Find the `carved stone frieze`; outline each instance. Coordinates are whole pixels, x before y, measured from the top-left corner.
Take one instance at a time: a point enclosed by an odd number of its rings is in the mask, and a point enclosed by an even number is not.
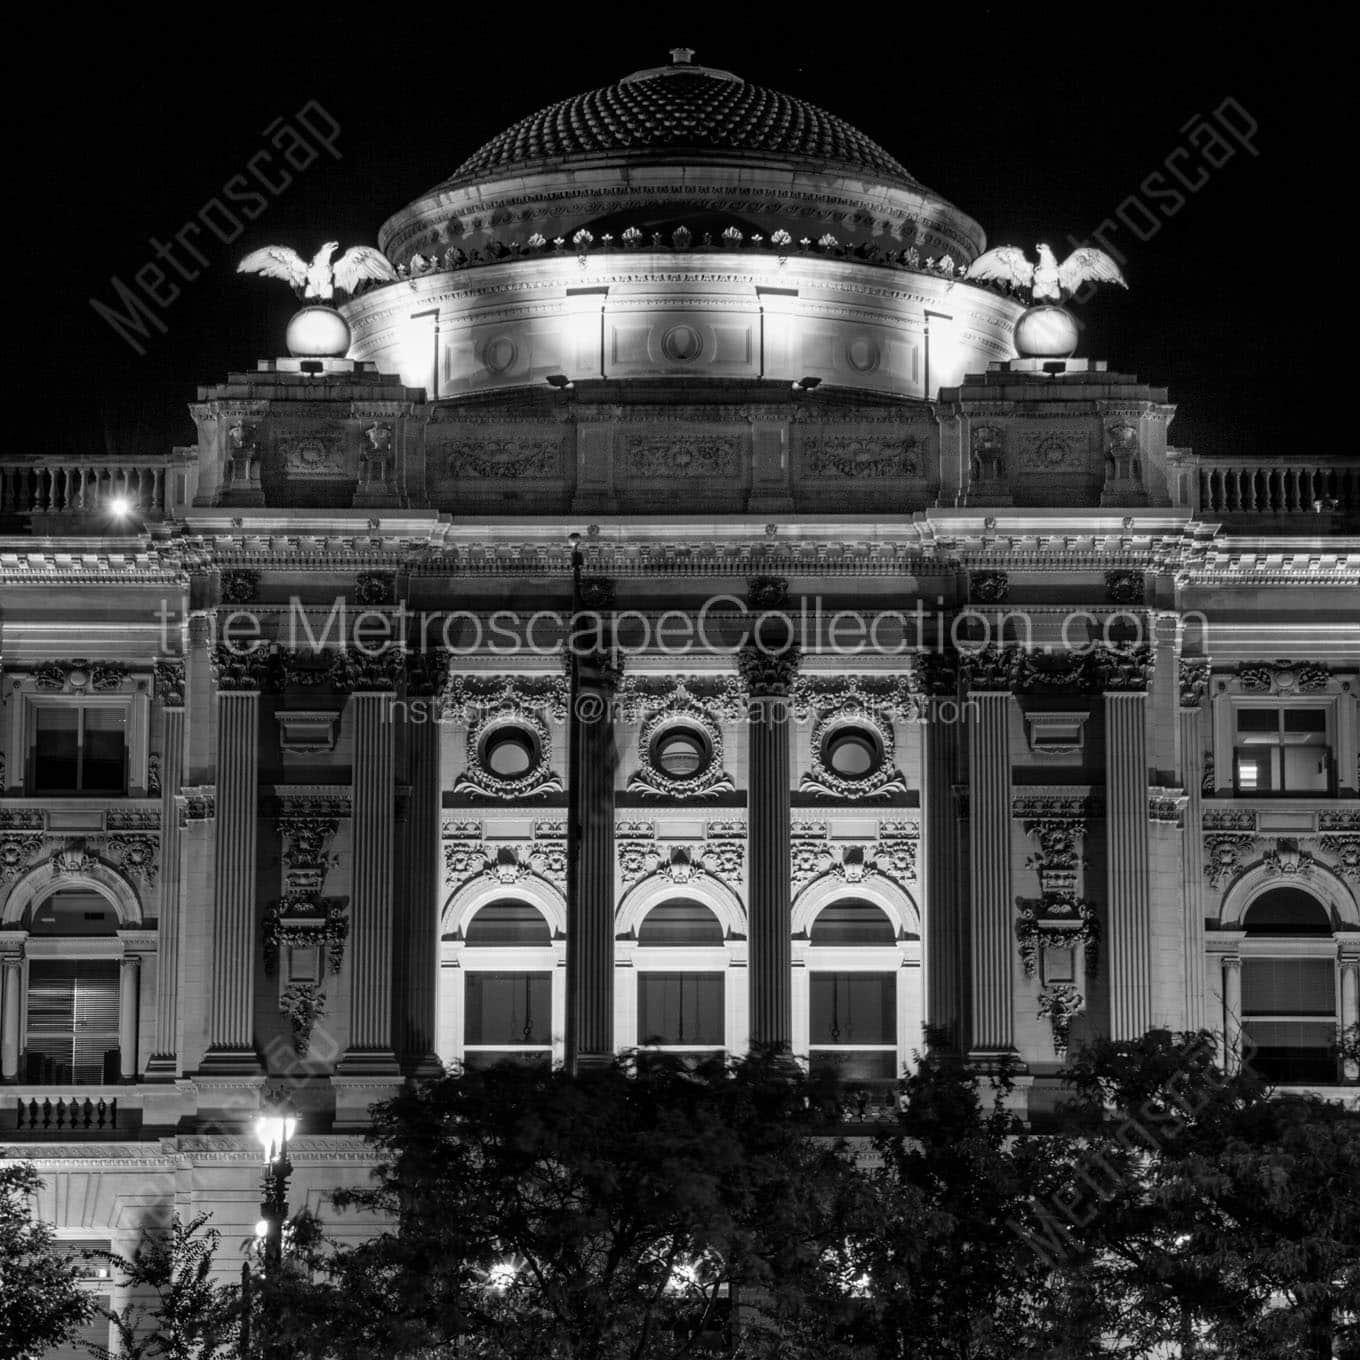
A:
[[[1205,873],[1214,888],[1219,888],[1239,874],[1251,861],[1257,841],[1256,834],[1247,832],[1215,832],[1204,836]]]
[[[105,852],[114,863],[127,874],[142,879],[150,888],[156,884],[159,867],[159,838],[148,834],[112,833],[105,837]]]
[[[129,678],[128,667],[120,663],[77,658],[70,660],[46,662],[36,667],[33,672],[33,684],[37,690],[51,692],[112,692],[121,689]]]
[[[1021,438],[1019,462],[1021,472],[1028,475],[1060,473],[1064,474],[1081,470],[1086,462],[1086,439],[1067,431],[1038,431],[1026,431]]]
[[[1301,849],[1296,838],[1278,838],[1274,845],[1266,850],[1261,858],[1267,875],[1304,878],[1311,877],[1315,862],[1308,852]]]
[[[969,581],[970,596],[975,602],[988,604],[1001,603],[1008,597],[1010,590],[1009,576],[1003,572],[971,573]]]
[[[258,597],[260,573],[252,570],[238,569],[222,570],[220,577],[220,598],[223,604],[238,605],[254,602]]]
[[[623,464],[629,475],[636,480],[690,478],[727,478],[735,476],[739,468],[740,442],[735,438],[712,435],[645,435],[633,434],[625,437],[623,445]]]
[[[913,435],[897,441],[868,438],[855,435],[820,434],[809,438],[804,447],[805,471],[812,478],[893,479],[912,479],[922,476],[921,441]]]
[[[1272,662],[1243,662],[1238,665],[1236,675],[1241,691],[1249,693],[1315,693],[1325,690],[1330,680],[1330,673],[1326,667],[1310,661],[1295,662],[1285,659],[1278,659]]]
[[[517,435],[509,437],[495,437],[439,442],[433,445],[433,463],[448,479],[553,479],[562,475],[563,444],[559,438],[541,436]]]
[[[285,477],[296,480],[343,480],[346,476],[343,438],[338,432],[316,431],[285,435],[277,440],[277,450],[280,466]]]
[[[1107,598],[1112,602],[1123,605],[1142,604],[1145,597],[1145,581],[1143,573],[1134,571],[1113,571],[1105,573],[1105,586]]]
[[[41,853],[44,845],[44,835],[40,832],[6,831],[0,833],[0,883],[10,882],[28,870]]]
[[[395,578],[392,572],[366,572],[358,575],[355,582],[354,599],[357,604],[368,607],[385,605],[395,603]]]
[[[1327,832],[1318,839],[1318,846],[1321,851],[1335,860],[1333,867],[1340,876],[1353,883],[1360,884],[1360,830],[1352,834],[1337,832]]]
[[[444,879],[447,888],[458,888],[481,876],[507,886],[537,876],[565,892],[567,871],[567,849],[565,825],[558,822],[535,822],[532,841],[500,842],[488,843],[484,838],[484,828],[479,821],[446,823],[443,845]]]

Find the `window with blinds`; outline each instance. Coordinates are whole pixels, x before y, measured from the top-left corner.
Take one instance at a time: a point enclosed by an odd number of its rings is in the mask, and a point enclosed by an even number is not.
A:
[[[721,1050],[725,1044],[724,977],[723,973],[663,972],[646,970],[638,973],[638,1040],[640,1044],[689,1049]]]
[[[27,1020],[26,1079],[43,1084],[97,1084],[119,1079],[119,966],[117,960],[93,959],[75,961],[36,959],[29,963]]]
[[[813,1072],[828,1073],[841,1080],[888,1080],[896,1076],[896,977],[895,973],[845,972],[815,972],[809,978],[809,1060]]]
[[[1280,1083],[1330,1083],[1336,1079],[1335,1034],[1336,989],[1334,960],[1327,958],[1262,958],[1243,960],[1241,1000],[1243,1030],[1252,1047],[1250,1063],[1263,1078]]]
[[[552,979],[550,973],[469,971],[465,983],[465,1064],[470,1067],[484,1067],[503,1061],[549,1061],[551,1057],[551,997]]]

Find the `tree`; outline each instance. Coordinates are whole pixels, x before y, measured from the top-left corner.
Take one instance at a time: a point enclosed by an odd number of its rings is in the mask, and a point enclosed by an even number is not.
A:
[[[389,1215],[396,1229],[353,1248],[328,1248],[311,1261],[328,1272],[326,1284],[284,1310],[291,1354],[343,1357],[440,1355],[483,1360],[668,1360],[717,1354],[833,1358],[853,1322],[836,1254],[859,1207],[860,1180],[837,1144],[816,1136],[820,1093],[804,1077],[772,1058],[760,1057],[690,1070],[675,1061],[620,1062],[584,1077],[512,1065],[448,1076],[378,1107],[372,1140],[384,1155],[374,1189],[337,1195],[337,1203]],[[728,1327],[726,1316],[732,1292],[741,1299],[742,1326]]]
[[[203,1213],[183,1224],[177,1215],[167,1229],[145,1229],[131,1259],[114,1253],[101,1253],[119,1275],[118,1283],[143,1299],[122,1310],[108,1311],[120,1344],[115,1350],[99,1348],[95,1353],[99,1360],[214,1360],[226,1360],[237,1355],[241,1301],[237,1289],[216,1284],[211,1273],[221,1234],[205,1225],[211,1215]]]
[[[1070,1146],[1063,1134],[1028,1134],[1006,1105],[1014,1080],[1006,1065],[983,1077],[947,1046],[932,1042],[902,1085],[903,1106],[897,1127],[876,1139],[884,1163],[873,1188],[879,1211],[860,1248],[877,1336],[877,1355],[894,1360],[1004,1360],[1031,1355],[1075,1357],[1100,1354],[1098,1340],[1104,1317],[1071,1259],[1038,1251],[1026,1236],[1030,1199],[1059,1192],[1070,1181]],[[991,1085],[990,1103],[979,1093]]]
[[[1337,1343],[1345,1355],[1360,1347],[1355,1315],[1360,1309],[1360,1115],[1307,1094],[1271,1091],[1247,1069],[1227,1076],[1214,1065],[1214,1035],[1153,1031],[1133,1042],[1098,1042],[1080,1053],[1064,1075],[1076,1096],[1068,1115],[1085,1140],[1086,1196],[1067,1216],[1089,1256],[1086,1274],[1106,1300],[1120,1300],[1120,1333],[1133,1346],[1179,1345],[1181,1355],[1243,1360],[1264,1356],[1329,1360]]]
[[[27,1163],[0,1168],[0,1353],[27,1360],[64,1341],[93,1315],[93,1302],[80,1288],[76,1261],[57,1247],[52,1227],[32,1217],[32,1199],[43,1183],[35,1168]]]

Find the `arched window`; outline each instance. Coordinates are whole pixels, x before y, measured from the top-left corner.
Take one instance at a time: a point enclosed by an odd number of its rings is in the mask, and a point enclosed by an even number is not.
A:
[[[896,934],[889,916],[875,903],[857,899],[843,899],[826,904],[813,922],[809,934],[809,1061],[813,1072],[827,1072],[844,1081],[887,1081],[898,1076],[897,1035],[898,969],[882,970],[883,950],[896,947]],[[835,951],[835,958],[818,958],[823,949]],[[865,951],[864,964],[853,958],[857,951]]]
[[[31,940],[42,944],[28,951],[23,1080],[44,1084],[96,1084],[120,1080],[120,962],[115,952],[103,957],[60,951],[60,941],[104,937],[115,945],[118,917],[112,905],[100,894],[86,890],[62,890],[31,906],[24,923]]]
[[[884,911],[874,903],[851,899],[831,903],[820,912],[813,924],[810,934],[811,943],[815,945],[893,945],[896,938],[892,923]]]
[[[722,927],[714,913],[704,904],[687,899],[660,904],[649,912],[639,928],[638,943],[642,946],[654,946],[723,945],[724,939]]]
[[[653,906],[637,929],[637,1041],[640,1046],[654,1047],[695,1057],[715,1056],[726,1047],[726,960],[720,952],[725,944],[723,927],[711,908],[691,899],[676,899]],[[647,957],[651,949],[668,951],[665,955]]]
[[[486,951],[489,966],[467,966],[464,982],[463,1061],[469,1067],[488,1067],[504,1061],[538,1063],[552,1061],[552,968],[532,966],[526,957],[523,967],[516,966],[516,952],[532,950],[538,955],[552,943],[548,922],[533,904],[514,900],[491,902],[480,908],[465,927],[466,964],[473,965],[472,951]]]
[[[1241,984],[1242,1030],[1251,1047],[1250,1064],[1266,1079],[1282,1083],[1330,1083],[1336,1080],[1335,1050],[1337,994],[1334,950],[1330,947],[1331,923],[1326,908],[1309,893],[1288,886],[1270,890],[1253,901],[1245,916]],[[1309,954],[1307,942],[1316,940],[1323,947]]]

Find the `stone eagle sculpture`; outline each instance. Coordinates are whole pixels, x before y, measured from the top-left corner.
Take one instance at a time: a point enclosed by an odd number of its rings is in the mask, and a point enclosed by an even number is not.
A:
[[[1049,302],[1062,304],[1086,282],[1101,283],[1108,282],[1127,288],[1127,283],[1115,260],[1103,250],[1092,247],[1081,247],[1074,251],[1060,264],[1048,244],[1038,243],[1038,263],[1031,263],[1018,247],[1002,246],[986,251],[971,263],[964,274],[965,279],[984,282],[999,281],[1016,288],[1029,289],[1032,303]]]
[[[236,268],[238,273],[255,273],[287,282],[299,298],[329,303],[336,291],[352,294],[360,283],[367,280],[395,281],[398,276],[392,265],[379,250],[366,246],[353,246],[332,264],[332,257],[339,246],[339,242],[329,241],[322,246],[308,263],[292,248],[274,245],[265,246],[247,255]]]

